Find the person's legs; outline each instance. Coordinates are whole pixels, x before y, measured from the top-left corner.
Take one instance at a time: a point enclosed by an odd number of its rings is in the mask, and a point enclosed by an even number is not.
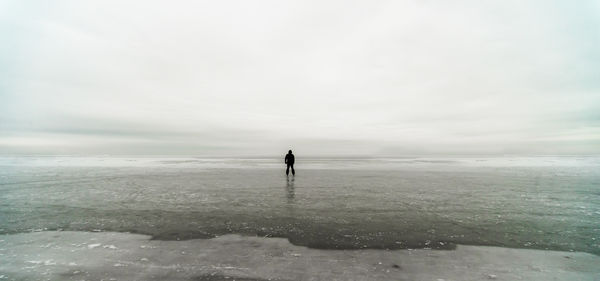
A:
[[[294,176],[295,174],[295,170],[293,164],[291,165],[292,173]]]
[[[286,170],[286,175],[290,175],[289,174],[290,165],[288,163]]]

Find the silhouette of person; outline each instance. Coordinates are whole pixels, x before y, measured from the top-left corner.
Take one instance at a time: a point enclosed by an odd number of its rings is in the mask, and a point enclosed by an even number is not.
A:
[[[293,166],[295,161],[295,158],[293,154],[292,155],[292,150],[289,150],[287,155],[285,157],[285,164],[287,164],[286,173],[286,175],[289,175],[289,173],[290,167],[293,175],[295,175],[295,171]]]

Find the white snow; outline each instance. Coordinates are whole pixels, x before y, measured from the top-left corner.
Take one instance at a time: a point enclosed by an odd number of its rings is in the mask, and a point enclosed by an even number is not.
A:
[[[224,235],[217,238],[180,241],[168,241],[152,240],[147,236],[134,234],[103,232],[42,232],[5,235],[6,247],[14,256],[0,256],[0,271],[5,276],[22,280],[50,279],[55,280],[80,280],[84,273],[86,281],[113,278],[120,280],[189,280],[190,276],[199,278],[213,274],[223,275],[223,279],[234,278],[285,280],[403,280],[596,280],[600,273],[600,257],[587,253],[550,251],[477,246],[459,246],[454,250],[426,250],[422,249],[402,250],[320,250],[291,245],[287,239],[275,238],[246,237],[237,235]],[[92,249],[105,245],[119,245],[119,251],[97,251]],[[85,248],[76,247],[86,241],[100,242]],[[50,241],[58,247],[39,248]],[[23,263],[35,265],[23,268]],[[105,274],[115,274],[112,278]],[[186,255],[180,255],[185,249]]]

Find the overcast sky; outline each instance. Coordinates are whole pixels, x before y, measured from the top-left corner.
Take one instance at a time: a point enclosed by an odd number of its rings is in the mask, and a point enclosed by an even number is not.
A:
[[[147,1],[42,1],[6,0],[0,1],[0,154],[136,154],[210,156],[251,156],[284,154],[290,147],[299,155],[368,155],[497,154],[600,154],[600,1],[477,1],[322,1]]]

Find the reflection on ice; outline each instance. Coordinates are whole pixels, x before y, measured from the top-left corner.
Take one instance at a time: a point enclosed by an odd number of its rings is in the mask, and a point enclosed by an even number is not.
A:
[[[294,201],[295,193],[294,186],[295,176],[290,177],[287,177],[286,185],[286,189],[287,193],[288,203],[293,203]]]

